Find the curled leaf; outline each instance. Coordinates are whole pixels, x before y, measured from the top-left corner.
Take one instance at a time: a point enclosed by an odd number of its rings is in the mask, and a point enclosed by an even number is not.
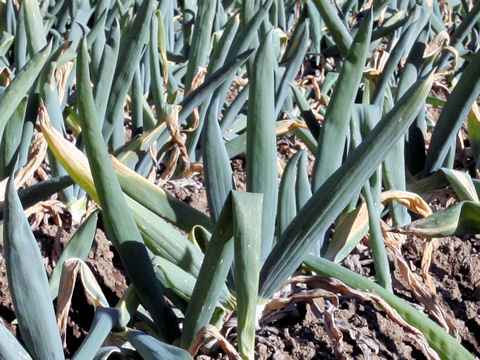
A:
[[[57,319],[58,327],[60,328],[64,347],[66,347],[66,332],[68,316],[72,299],[73,292],[77,277],[80,278],[88,302],[96,307],[98,306],[109,307],[109,305],[94,275],[88,266],[83,260],[76,258],[70,258],[65,261],[64,264],[59,286],[57,304]]]
[[[406,207],[410,210],[424,217],[426,217],[432,214],[432,211],[426,202],[417,194],[412,192],[395,190],[391,190],[382,193],[381,198],[382,203],[386,202],[390,200],[394,200]]]

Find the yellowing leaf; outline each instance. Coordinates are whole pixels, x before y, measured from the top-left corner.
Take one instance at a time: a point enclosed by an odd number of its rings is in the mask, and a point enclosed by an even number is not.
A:
[[[40,124],[42,132],[52,152],[65,168],[75,182],[81,186],[90,196],[93,199],[98,203],[98,198],[88,161],[86,157],[75,145],[68,141],[51,125],[49,116],[45,106],[41,102],[39,109]]]
[[[428,205],[418,194],[406,191],[392,190],[390,191],[382,192],[381,199],[382,203],[390,200],[394,200],[406,207],[410,210],[424,217],[430,216],[433,212]]]

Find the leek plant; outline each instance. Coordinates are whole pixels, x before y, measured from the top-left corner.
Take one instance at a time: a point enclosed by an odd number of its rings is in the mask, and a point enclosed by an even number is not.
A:
[[[477,172],[480,161],[480,113],[475,102],[480,92],[480,53],[477,42],[479,5],[469,8],[470,2],[448,1],[455,26],[444,24],[442,10],[429,0],[352,1],[312,0],[301,2],[278,0],[231,1],[227,0],[179,1],[156,0],[20,1],[7,0],[0,5],[2,33],[0,40],[0,173],[2,180],[4,256],[21,342],[0,323],[0,358],[64,359],[64,354],[52,300],[56,299],[59,325],[72,263],[78,264],[86,291],[96,300],[96,314],[88,334],[73,359],[127,358],[133,353],[145,359],[191,359],[207,325],[223,326],[227,315],[234,313],[238,320],[237,350],[242,360],[255,358],[255,333],[264,306],[296,271],[313,271],[323,276],[337,278],[350,287],[376,293],[407,322],[419,330],[442,359],[474,359],[473,355],[434,321],[395,295],[380,221],[388,215],[401,233],[428,237],[460,235],[480,231],[478,180],[454,168],[456,134],[467,117]],[[84,219],[49,277],[23,210],[55,193],[71,211],[88,200],[97,203],[99,211]],[[92,245],[98,214],[132,284],[116,305],[107,303],[93,275],[82,265]],[[382,189],[420,194],[450,185],[461,200],[457,205],[412,223],[402,200],[382,206]],[[168,194],[149,174],[176,179],[203,171],[210,215],[206,215]],[[18,180],[31,165],[29,150],[33,135],[40,131],[48,144],[49,179],[20,191]],[[369,232],[376,282],[347,270],[340,263]],[[288,161],[284,171],[279,171],[278,137],[295,135],[305,147]],[[246,158],[246,191],[237,190],[234,181],[230,160],[237,155]],[[434,80],[442,78],[452,91],[447,101],[429,97]],[[444,109],[435,125],[427,129],[426,103],[440,104]],[[322,74],[311,89],[302,85],[302,75],[313,68]],[[106,336],[115,336],[124,345],[104,346]],[[434,133],[426,153],[426,129]],[[308,152],[313,156],[313,171],[308,171]],[[376,61],[382,53],[390,55],[384,64]],[[135,136],[125,137],[127,126]]]

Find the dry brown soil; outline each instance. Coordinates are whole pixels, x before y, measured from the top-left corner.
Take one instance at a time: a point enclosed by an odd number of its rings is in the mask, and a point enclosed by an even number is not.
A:
[[[393,321],[374,304],[354,297],[338,296],[338,307],[333,312],[333,319],[340,329],[341,347],[325,326],[326,309],[332,306],[332,298],[320,297],[315,300],[315,308],[305,303],[299,303],[289,306],[276,320],[262,324],[257,333],[256,359],[374,359],[426,359],[425,354],[404,328]],[[436,304],[445,310],[456,326],[463,345],[476,356],[480,356],[480,315],[478,310],[480,305],[480,236],[436,239],[431,270],[437,290]],[[102,231],[98,229],[92,249],[86,261],[95,275],[111,305],[115,304],[127,286],[128,281],[121,266],[117,253]],[[63,225],[60,229],[50,220],[34,232],[49,273],[62,249],[76,229],[72,227],[68,214],[62,216]],[[73,354],[87,333],[93,317],[94,308],[88,304],[80,286],[76,286],[69,320],[66,355]],[[194,178],[187,186],[168,185],[167,189],[179,198],[202,211],[207,209],[205,191],[200,178]],[[0,257],[0,316],[12,331],[16,332],[16,326],[11,323],[15,318],[7,283],[4,260]],[[403,247],[403,253],[413,270],[419,274],[423,240],[411,236]],[[346,261],[346,265],[360,264],[363,275],[372,276],[374,272],[367,247],[359,246]],[[403,283],[391,257],[391,268],[395,276],[394,287],[398,295],[423,310]],[[195,358],[201,360],[228,358],[217,344],[206,344]],[[243,158],[233,159],[235,182],[239,188],[244,189],[245,179]],[[231,328],[225,335],[231,343],[236,344],[235,328]],[[290,139],[286,147],[295,151],[295,145]],[[283,154],[287,159],[292,154]]]

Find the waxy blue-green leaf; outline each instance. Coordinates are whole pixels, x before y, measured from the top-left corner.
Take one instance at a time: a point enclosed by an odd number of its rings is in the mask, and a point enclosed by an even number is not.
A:
[[[253,50],[248,50],[236,56],[233,60],[228,62],[219,69],[213,74],[200,86],[189,94],[180,104],[182,108],[179,114],[179,122],[183,123],[186,119],[193,111],[197,107],[210,96],[213,91],[218,87],[227,82],[229,88],[231,84],[228,80],[229,78],[234,76],[240,66],[253,54]]]
[[[18,359],[27,360],[31,360],[32,358],[16,338],[6,326],[0,321],[0,352],[2,360],[20,360]]]
[[[295,188],[296,190],[296,207],[298,211],[305,205],[312,195],[311,186],[310,186],[308,170],[308,156],[306,150],[300,150],[301,153],[298,165],[297,175]]]
[[[352,38],[348,30],[340,18],[337,11],[335,7],[330,0],[313,0],[321,16],[331,35],[342,54],[346,55],[351,47],[351,45],[357,43]]]
[[[430,346],[445,360],[454,359],[469,359],[473,360],[474,356],[468,352],[465,348],[436,323],[410,305],[405,301],[389,292],[382,287],[362,276],[348,269],[324,259],[309,255],[306,260],[305,263],[308,268],[323,276],[332,277],[338,279],[351,287],[365,291],[373,291],[386,301],[392,307],[409,323],[421,331],[428,341]]]
[[[306,123],[311,133],[315,139],[319,139],[320,130],[321,128],[319,123],[312,112],[309,104],[302,93],[301,93],[299,88],[293,84],[290,84],[297,104],[301,112],[302,116]]]
[[[381,214],[382,208],[380,196],[381,196],[382,179],[381,174],[381,166],[364,185],[362,191],[368,211],[368,217],[370,237],[370,245],[374,262],[375,274],[378,283],[387,290],[392,291],[391,275],[381,227]],[[364,136],[370,133],[372,129],[378,122],[379,118],[378,107],[376,106],[361,105],[352,117],[351,126],[351,142],[354,147],[358,147],[362,140],[362,132],[360,128],[362,128]],[[386,157],[391,155],[391,151]]]
[[[431,8],[427,6],[423,7],[418,4],[415,9],[409,17],[411,22],[403,32],[399,40],[392,51],[376,85],[374,93],[372,96],[371,103],[376,105],[383,109],[384,98],[390,78],[396,69],[401,57],[408,53],[413,45],[415,40],[427,23],[431,14]]]
[[[149,32],[150,23],[156,3],[154,0],[145,0],[139,8],[134,21],[130,26],[127,33],[123,34],[120,45],[117,64],[116,62],[115,73],[110,93],[106,110],[105,120],[102,131],[104,139],[108,141],[112,135],[114,128],[119,127],[123,128],[123,105],[137,65],[142,55],[143,48],[147,41],[147,37]]]
[[[241,357],[246,360],[254,359],[255,349],[256,311],[258,292],[259,275],[260,267],[261,233],[262,219],[261,217],[263,196],[260,194],[253,194],[242,192],[232,192],[234,248],[236,296],[237,300],[238,334],[238,346]]]
[[[372,6],[374,18],[377,18],[385,7],[386,7],[390,4],[392,0],[373,0]]]
[[[52,178],[35,184],[24,189],[19,192],[19,197],[23,207],[26,209],[40,201],[45,200],[52,195],[62,189],[73,184],[73,180],[67,174],[67,176]],[[0,202],[0,219],[3,219],[3,202]]]
[[[207,71],[205,78],[207,79],[224,64],[239,25],[239,20],[238,16],[233,16],[227,23],[222,35],[211,51]],[[187,139],[186,144],[187,150],[191,161],[195,161],[197,156],[196,147],[201,136],[206,116],[218,119],[221,110],[221,106],[218,106],[220,93],[217,91],[206,99],[203,105],[200,109],[200,117],[198,126]],[[217,104],[213,109],[212,104],[213,101],[217,101]],[[218,98],[215,100],[211,100],[214,95]]]
[[[216,91],[214,97],[209,106],[206,115],[205,124],[202,133],[202,148],[205,184],[209,208],[213,224],[217,221],[229,192],[234,189],[232,168],[230,162],[223,140],[221,130],[217,120],[218,98],[218,91]]]
[[[1,57],[5,56],[13,44],[15,37],[6,32],[3,32],[1,37],[0,40],[0,57]]]
[[[320,53],[321,49],[322,29],[324,25],[321,17],[316,6],[311,1],[305,2],[305,7],[309,23],[312,41],[312,50],[317,53]],[[287,29],[283,28],[284,32]],[[319,57],[316,58],[319,59]],[[318,59],[317,62],[318,65]]]
[[[257,32],[267,15],[273,0],[266,0],[255,13],[245,26],[241,30],[237,32],[228,53],[227,58],[234,58],[249,48],[258,48],[255,43],[255,39],[257,38]],[[221,85],[220,92],[219,103],[223,103],[227,97],[230,89],[230,86],[235,75],[232,73],[226,82]],[[249,65],[252,61],[250,59]]]
[[[164,220],[131,198],[126,196],[127,203],[134,216],[137,225],[146,244],[152,252],[163,257],[182,268],[196,277],[199,271],[203,256],[202,252],[186,238]],[[83,153],[70,142],[65,139],[50,125],[45,117],[45,113],[41,113],[40,119],[42,131],[52,151],[73,178],[89,195],[93,199],[99,203],[98,196],[87,159]],[[166,205],[166,209],[171,207],[164,203],[160,208]],[[181,204],[180,209],[187,205]],[[165,199],[162,195],[158,199]],[[193,210],[195,214],[199,211]]]
[[[116,308],[112,308],[96,307],[95,313],[92,324],[86,337],[72,358],[72,360],[85,360],[92,359],[98,351],[113,328],[118,325],[118,322],[120,318],[120,310]]]
[[[161,118],[167,112],[160,111],[160,119],[154,127],[148,130],[144,130],[142,134],[132,139],[122,147],[113,153],[119,161],[132,170],[141,160],[142,156],[146,154],[155,142],[157,142],[162,136],[166,130],[166,126],[165,119]],[[145,103],[142,104],[143,110],[143,117],[145,120]]]
[[[195,284],[197,279],[192,275],[188,273],[176,265],[170,262],[159,256],[155,256],[152,260],[153,265],[156,273],[161,272],[163,277],[171,290],[178,296],[184,300],[191,301],[191,298]]]
[[[73,43],[72,51],[76,49],[83,35],[85,34],[90,17],[93,14],[94,10],[90,2],[85,0],[83,1],[77,1],[73,7],[71,23],[71,26],[68,33],[67,40]],[[87,39],[92,42],[95,40],[92,31],[88,31]],[[92,29],[95,33],[99,28],[94,25],[97,29]]]
[[[370,245],[372,253],[372,257],[374,261],[375,275],[378,283],[388,291],[392,291],[392,277],[390,271],[390,267],[381,226],[381,212],[380,193],[381,179],[380,172],[377,170],[377,174],[373,176],[369,182],[362,189],[367,206],[369,218]],[[377,182],[377,186],[371,184]]]
[[[120,45],[120,26],[117,20],[115,21],[110,30],[109,36],[105,45],[96,76],[96,82],[94,88],[94,98],[97,109],[98,119],[100,126],[103,125],[109,99],[110,92],[115,73],[115,67],[112,65],[117,63],[118,54]]]
[[[4,252],[9,288],[11,293],[20,332],[27,349],[34,359],[64,359],[63,350],[59,331],[57,327],[53,305],[50,295],[48,281],[41,254],[23,210],[14,185],[14,178],[12,174],[7,185],[4,208]]]
[[[446,179],[452,187],[456,193],[460,201],[468,200],[476,202],[480,202],[477,192],[470,176],[468,173],[457,170],[443,168],[439,170],[444,174]]]
[[[358,192],[365,182],[378,167],[393,144],[404,134],[422,106],[430,90],[433,80],[433,72],[425,79],[420,80],[398,101],[393,109],[385,115],[372,132],[348,158],[341,168],[331,175],[321,188],[316,191],[311,198],[300,211],[288,227],[280,236],[276,245],[263,265],[260,281],[260,297],[267,300],[299,266],[314,243],[320,240],[333,221]]]
[[[280,113],[288,94],[289,87],[289,83],[294,80],[303,61],[309,45],[309,29],[308,22],[306,19],[302,22],[297,24],[291,41],[293,44],[290,48],[288,53],[286,54],[288,62],[284,73],[278,85],[275,96],[275,117],[277,117]]]
[[[246,172],[247,192],[263,193],[262,238],[262,260],[266,258],[272,247],[275,228],[275,222],[278,196],[277,155],[275,124],[275,96],[274,71],[275,55],[273,51],[272,38],[273,29],[262,40],[251,69],[250,82],[250,90],[247,120],[247,133]]]
[[[198,3],[198,9],[196,14],[191,46],[189,50],[189,55],[187,71],[185,81],[185,91],[190,90],[194,76],[197,72],[199,67],[205,66],[209,54],[213,23],[217,4],[217,0],[205,0]]]
[[[235,120],[244,106],[249,94],[249,84],[247,84],[238,94],[231,104],[228,107],[223,114],[220,124],[221,129],[223,134],[225,135],[225,133],[235,121]]]
[[[29,159],[30,145],[33,141],[34,131],[37,115],[37,111],[40,101],[39,94],[35,91],[30,91],[27,102],[26,112],[25,116],[25,120],[23,124],[22,135],[19,146],[18,151],[18,158],[17,167],[21,167],[26,165]]]
[[[134,347],[144,360],[191,360],[193,359],[187,351],[172,345],[160,341],[149,335],[137,330],[130,330],[127,334],[126,338]]]
[[[424,177],[441,167],[446,157],[450,147],[455,138],[473,103],[477,98],[480,93],[480,50],[472,57],[471,61],[462,73],[461,77],[450,95],[445,106],[442,111],[434,129],[427,155],[425,167],[422,173]]]
[[[122,347],[108,346],[104,346],[99,349],[93,358],[93,360],[106,360],[116,358],[119,360],[127,360],[131,358],[135,358],[138,354],[133,350]]]
[[[2,110],[0,113],[0,134],[2,134],[8,120],[16,110],[18,106],[27,93],[39,74],[49,55],[51,50],[51,43],[31,58],[29,62],[16,74],[16,76],[5,91],[0,96],[0,107]]]
[[[107,234],[114,244],[118,251],[123,264],[130,278],[135,286],[142,301],[168,341],[172,341],[177,337],[179,332],[176,318],[172,310],[164,300],[161,286],[155,276],[143,241],[134,220],[132,213],[128,210],[128,206],[108,156],[107,148],[101,134],[100,128],[96,118],[96,109],[90,85],[90,78],[88,66],[88,56],[85,40],[79,50],[77,68],[77,98],[84,142],[100,204],[104,223]]]
[[[101,30],[98,34],[93,41],[89,42],[91,48],[92,64],[92,77],[98,79],[98,73],[99,67],[101,60],[106,44],[106,23],[108,12],[108,8],[110,4],[110,0],[99,0],[95,8],[94,19],[94,24],[101,26]]]
[[[395,145],[385,159],[382,168],[384,184],[386,190],[397,190],[406,191],[406,180],[404,160],[404,152],[405,144],[404,139],[400,139]],[[400,226],[410,222],[410,217],[406,209],[399,204],[391,202],[389,203],[393,222],[396,226]]]
[[[16,9],[13,3],[13,0],[8,0],[6,1],[5,18],[6,16],[5,23],[5,30],[8,34],[15,35],[16,25],[17,20],[16,17],[17,16]]]
[[[405,10],[401,7],[398,12],[393,15],[380,26],[372,31],[372,42],[380,39],[387,36],[399,28],[406,24],[410,17],[405,16]]]
[[[419,113],[414,123],[412,124],[406,137],[404,154],[405,160],[404,162],[411,174],[415,175],[422,171],[425,163],[425,148],[426,126],[425,120],[426,110],[426,103],[423,108]],[[396,98],[397,99],[417,80],[421,73],[425,71],[423,55],[428,39],[428,30],[423,30],[417,39],[409,54],[398,84]],[[401,180],[405,182],[406,176],[405,171],[403,172]],[[397,175],[393,175],[389,178],[395,179]],[[395,216],[395,209],[393,213]]]
[[[23,126],[27,101],[28,99],[24,98],[8,121],[4,130],[0,147],[0,179],[6,178],[11,171],[8,165],[15,165],[11,163],[19,146],[22,135]]]
[[[473,180],[468,173],[457,170],[442,168],[430,176],[415,182],[409,183],[409,190],[416,193],[421,194],[431,191],[444,188],[449,185],[454,189],[460,201],[467,200],[477,201],[478,197],[478,190],[476,186],[477,179]]]
[[[197,9],[197,2],[194,0],[186,0],[179,3],[178,6],[179,10],[183,13],[182,26],[179,36],[176,41],[178,45],[173,48],[179,52],[182,50],[183,55],[188,56],[188,52],[190,48],[192,35],[192,31],[194,23],[195,16]]]
[[[140,133],[141,133],[144,128],[143,121],[143,114],[144,116],[143,107],[144,94],[143,91],[143,83],[142,83],[140,66],[137,66],[132,82],[131,95],[131,101],[130,105],[131,109],[132,125],[132,137],[134,137]],[[121,148],[123,152],[123,148],[128,145],[127,144]]]
[[[162,23],[163,22],[165,42],[165,50],[168,52],[172,52],[175,44],[175,34],[174,13],[177,9],[178,5],[176,2],[164,2],[162,1],[159,5],[159,9],[163,17]]]
[[[232,16],[225,26],[222,35],[211,52],[210,55],[207,72],[208,75],[212,74],[224,65],[226,59],[238,29],[240,21],[238,14],[237,16]]]
[[[468,137],[475,161],[475,168],[478,172],[480,168],[480,110],[474,104],[468,116]]]
[[[354,41],[347,54],[343,64],[333,93],[328,106],[318,140],[318,148],[315,161],[313,180],[313,191],[317,190],[335,170],[339,168],[342,162],[345,145],[352,108],[357,94],[366,60],[369,52],[369,48],[373,18],[371,12],[367,17],[363,19]]]
[[[303,152],[298,152],[289,160],[283,173],[279,188],[278,201],[277,224],[277,234],[281,234],[287,227],[293,219],[297,212],[296,184],[297,164]]]
[[[226,280],[228,272],[233,261],[234,255],[234,250],[232,208],[232,193],[230,193],[224,205],[211,237],[195,286],[192,296],[195,300],[190,302],[185,313],[185,320],[181,337],[180,344],[182,348],[189,349],[193,342],[198,332],[201,328],[209,323],[215,309],[216,304]]]
[[[241,253],[245,252],[244,246],[248,246],[248,241],[244,236],[249,235],[251,241],[258,241],[260,216],[261,201],[258,194],[254,194],[232,191],[228,196],[210,240],[192,296],[194,300],[190,302],[185,315],[184,327],[180,343],[183,348],[190,348],[198,331],[210,321],[219,298],[224,292],[225,281],[234,257],[234,241],[244,241],[236,246]],[[245,266],[255,267],[255,258],[246,259],[242,256],[240,267],[237,271],[241,271],[238,280],[243,282],[239,287],[244,287],[237,296],[242,296],[242,306],[242,317],[251,327],[252,305],[257,300],[252,300],[252,292],[256,292],[257,287],[254,273],[259,273],[253,269],[245,270]],[[250,328],[247,332],[247,344],[251,339],[252,333]],[[258,249],[258,244],[249,243],[251,247]]]
[[[131,198],[126,198],[140,232],[144,241],[147,246],[154,254],[162,257],[183,269],[197,278],[202,263],[203,255],[199,248],[193,244],[178,231],[161,218]]]
[[[466,15],[454,30],[450,37],[450,44],[456,48],[458,48],[462,42],[468,34],[471,28],[475,26],[480,18],[480,3],[474,3],[474,5],[466,14]]]
[[[159,45],[159,21],[162,17],[157,10],[155,17],[154,15],[152,18],[150,28],[150,41],[149,48],[151,68],[151,91],[154,102],[156,109],[161,109],[164,105],[165,101],[163,93],[163,87],[164,83],[165,71],[164,72],[163,76],[160,68]],[[165,62],[166,59],[162,59],[162,63],[164,68],[168,66]],[[143,90],[142,93],[143,96]]]
[[[465,16],[462,20],[450,35],[450,45],[460,51],[464,50],[463,43],[465,38],[478,21],[480,17],[480,3],[474,3],[474,6],[467,12]],[[446,51],[445,51],[440,58],[437,63],[440,70],[443,70],[449,57],[451,57],[451,53]]]
[[[316,150],[316,140],[312,138],[308,130],[304,128],[302,120],[280,120],[275,122],[275,127],[277,135],[281,135],[294,133],[300,137],[305,143],[309,150]],[[235,135],[226,143],[226,147],[229,158],[232,158],[238,155],[242,154],[246,152],[247,134],[243,133],[240,135]],[[225,138],[228,138],[228,135],[223,134]]]
[[[39,52],[47,45],[45,29],[43,23],[38,1],[34,0],[23,0],[22,2],[25,19],[25,25],[30,55],[33,56]]]
[[[23,7],[20,8],[18,15],[17,27],[15,35],[14,47],[15,65],[17,69],[23,68],[27,61],[27,44],[28,44],[26,31],[25,26],[25,13]]]
[[[203,253],[206,252],[207,247],[211,238],[211,234],[208,230],[201,226],[197,226],[193,227],[189,234],[189,239],[192,243],[196,245],[201,249]]]

